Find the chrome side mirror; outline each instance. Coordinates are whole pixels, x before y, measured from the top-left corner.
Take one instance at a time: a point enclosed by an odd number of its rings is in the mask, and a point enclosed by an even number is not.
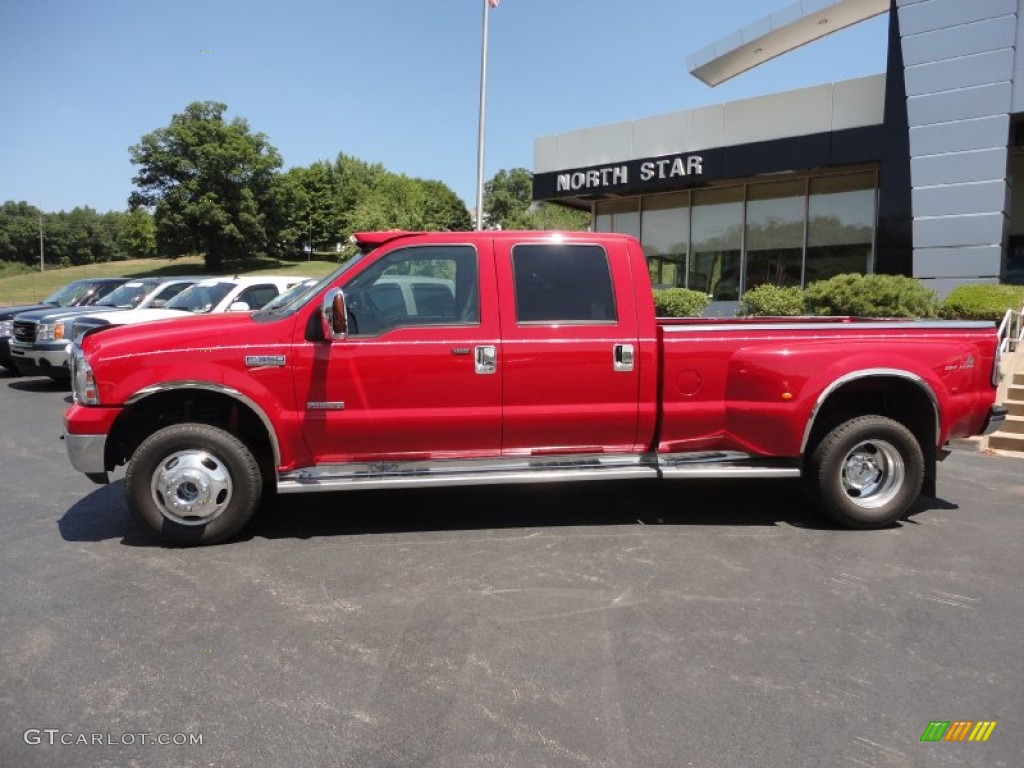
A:
[[[343,291],[339,288],[335,288],[328,291],[325,295],[322,303],[321,318],[324,340],[343,340],[347,338],[348,332],[347,306]]]

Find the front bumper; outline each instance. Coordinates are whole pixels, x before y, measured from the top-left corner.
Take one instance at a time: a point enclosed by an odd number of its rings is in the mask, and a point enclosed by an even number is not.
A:
[[[106,435],[91,435],[71,434],[65,431],[60,438],[64,441],[70,462],[75,469],[81,472],[98,484],[105,484],[109,481],[104,463]]]
[[[1008,413],[1008,409],[1001,405],[993,405],[990,410],[982,431],[982,435],[989,435],[999,430],[1005,420]]]
[[[69,354],[70,342],[62,340],[50,342],[38,342],[33,345],[15,342],[11,344],[11,359],[21,373],[29,375],[44,375],[56,378],[70,378],[69,361]]]

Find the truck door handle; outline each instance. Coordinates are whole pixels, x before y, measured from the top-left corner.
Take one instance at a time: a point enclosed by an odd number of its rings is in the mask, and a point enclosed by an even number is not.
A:
[[[495,374],[497,365],[496,347],[489,345],[475,347],[475,372],[478,374]]]
[[[634,370],[634,346],[631,344],[620,344],[614,344],[613,353],[613,369],[618,372],[628,372]]]

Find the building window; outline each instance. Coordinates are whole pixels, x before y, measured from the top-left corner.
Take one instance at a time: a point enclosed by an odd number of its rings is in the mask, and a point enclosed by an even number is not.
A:
[[[743,187],[699,190],[693,193],[691,228],[691,255],[689,267],[688,287],[709,294],[715,301],[731,301],[739,299],[743,225]]]
[[[801,179],[761,184],[753,184],[748,187],[745,242],[746,260],[744,290],[767,284],[781,287],[801,285],[805,231],[806,181]]]
[[[877,173],[873,170],[809,178],[800,178],[697,190],[637,198],[598,201],[594,208],[594,231],[630,234],[641,240],[654,288],[685,287],[707,293],[716,301],[738,301],[743,291],[762,285],[802,286],[843,273],[867,273],[872,272],[877,211]]]
[[[652,285],[656,288],[684,287],[686,283],[686,263],[689,241],[689,193],[680,193],[653,197],[645,200],[641,217],[642,244],[648,264]]]
[[[596,203],[594,232],[611,232],[628,234],[640,239],[640,228],[639,198],[603,201]]]
[[[808,207],[808,229],[805,276],[805,284],[846,273],[868,273],[872,270],[876,213],[876,173],[868,172],[810,179],[810,193]]]

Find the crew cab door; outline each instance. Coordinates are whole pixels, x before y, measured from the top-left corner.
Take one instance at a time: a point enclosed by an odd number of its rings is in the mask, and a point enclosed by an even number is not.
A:
[[[507,455],[537,455],[567,453],[613,453],[634,451],[637,442],[639,381],[638,321],[625,243],[611,241],[606,244],[560,242],[549,237],[534,241],[496,240],[495,249],[501,304],[503,412],[504,425],[503,452]]]
[[[499,354],[497,308],[493,296],[494,275],[492,253],[481,253],[472,245],[454,244],[397,247],[371,260],[342,285],[348,306],[349,336],[338,341],[302,341],[300,365],[296,367],[296,402],[303,412],[299,421],[308,447],[317,463],[495,457],[501,453],[501,373],[496,361]]]

